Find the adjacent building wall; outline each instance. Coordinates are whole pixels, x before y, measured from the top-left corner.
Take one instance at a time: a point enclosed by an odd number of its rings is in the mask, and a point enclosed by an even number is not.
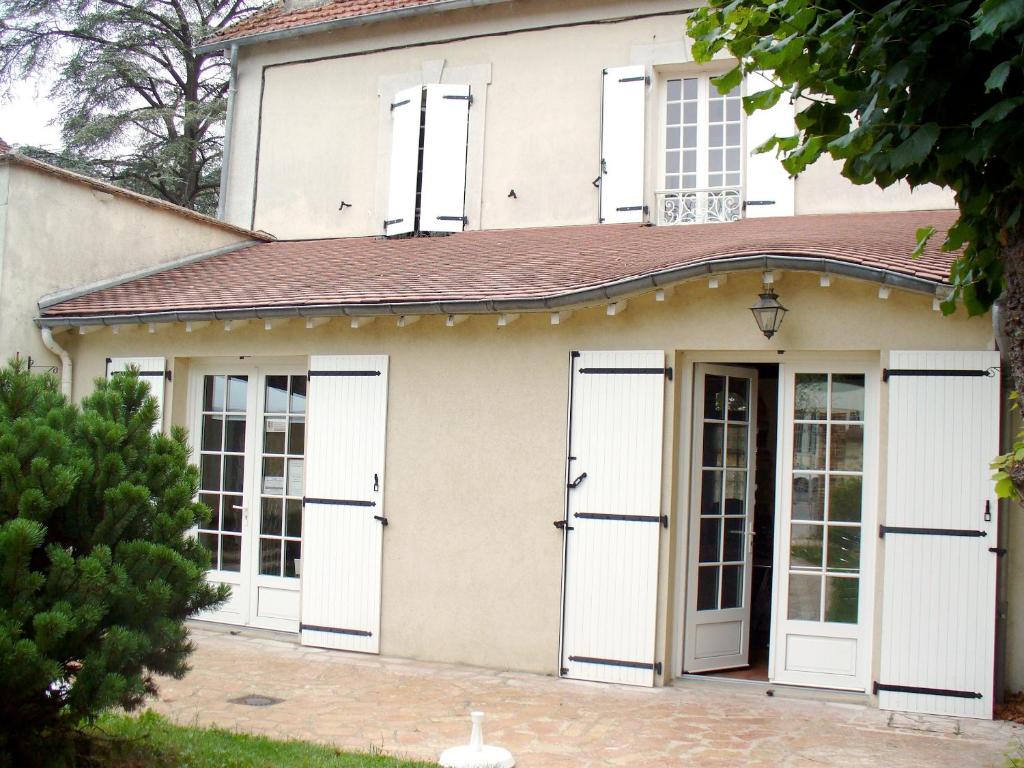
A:
[[[58,365],[59,360],[43,346],[33,319],[38,315],[37,300],[45,294],[68,289],[247,240],[246,234],[197,218],[183,216],[167,208],[157,207],[61,178],[39,170],[12,162],[0,166],[0,354],[5,360],[18,354],[44,366]]]
[[[942,317],[928,296],[893,290],[889,300],[877,299],[877,285],[834,277],[832,288],[820,288],[817,275],[786,272],[776,286],[790,312],[778,336],[769,342],[757,331],[748,309],[761,287],[758,273],[738,273],[714,291],[703,280],[684,284],[660,303],[650,293],[633,299],[622,316],[608,317],[602,306],[580,311],[559,326],[551,326],[547,314],[527,315],[499,330],[494,316],[476,316],[450,329],[438,315],[401,330],[390,317],[354,331],[343,318],[309,331],[297,320],[267,331],[258,322],[227,332],[217,322],[187,335],[180,324],[150,335],[142,329],[113,335],[108,328],[88,336],[58,335],[74,354],[76,397],[85,395],[109,356],[165,355],[176,367],[169,395],[174,423],[188,425],[186,363],[200,358],[245,356],[258,367],[261,358],[292,356],[301,371],[309,354],[389,354],[390,364],[384,509],[391,522],[384,535],[381,652],[385,654],[556,674],[557,670],[562,539],[551,523],[563,514],[569,351],[576,349],[664,349],[668,355],[720,350],[722,362],[855,358],[881,364],[889,349],[991,349],[992,333],[988,318]],[[676,508],[686,510],[689,473],[676,468],[679,441],[689,441],[688,404],[676,388],[688,377],[680,374],[666,391],[666,446],[662,512],[672,516],[672,529],[663,537],[659,603],[659,653],[669,675],[676,669],[674,621],[670,552],[682,534]],[[885,451],[880,458],[879,488],[884,488]]]
[[[225,217],[237,225],[268,230],[280,238],[374,235],[382,233],[390,156],[390,101],[397,89],[430,82],[471,83],[475,101],[471,111],[466,203],[469,229],[487,229],[596,223],[600,191],[592,183],[600,172],[602,70],[606,67],[645,63],[655,77],[648,91],[646,203],[654,208],[654,190],[663,186],[660,176],[664,105],[659,102],[659,77],[705,68],[693,63],[685,30],[687,3],[653,0],[639,2],[521,0],[506,3],[241,47]],[[923,188],[911,195],[907,188],[855,187],[840,177],[836,165],[827,160],[808,170],[796,183],[797,213],[897,210],[952,207],[951,195],[935,188]]]

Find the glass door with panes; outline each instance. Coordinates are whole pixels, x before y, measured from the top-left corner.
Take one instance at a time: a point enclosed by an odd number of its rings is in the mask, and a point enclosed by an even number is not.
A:
[[[195,367],[192,376],[193,439],[200,471],[199,499],[212,510],[211,518],[196,529],[199,540],[211,551],[210,581],[231,586],[231,596],[222,607],[201,617],[208,620],[289,631],[298,630],[304,458],[306,375],[288,368],[263,368],[232,364]]]
[[[868,682],[873,602],[873,547],[877,414],[877,377],[862,369],[820,367],[808,369],[787,366],[783,378],[781,465],[776,522],[776,616],[771,643],[771,677],[778,682],[847,689],[864,690]]]
[[[690,544],[683,672],[701,672],[733,668],[748,665],[751,605],[750,598],[752,554],[757,370],[737,367],[699,364],[695,368],[690,528]]]

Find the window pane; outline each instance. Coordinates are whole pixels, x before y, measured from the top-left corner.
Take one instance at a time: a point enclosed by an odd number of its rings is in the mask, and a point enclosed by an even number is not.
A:
[[[286,519],[286,536],[297,537],[301,536],[302,516],[302,501],[295,499],[289,499],[285,501]]]
[[[709,375],[705,377],[704,395],[704,419],[724,419],[724,403],[725,377],[713,375]]]
[[[739,148],[730,148],[726,150],[726,168],[729,170],[736,170],[740,168],[740,152]]]
[[[286,438],[288,426],[288,422],[286,418],[278,417],[269,417],[265,419],[264,436],[264,445],[263,449],[264,453],[275,454],[284,454],[286,447]]]
[[[723,169],[723,155],[721,150],[710,150],[708,153],[708,170],[712,173],[720,173]],[[713,186],[710,183],[709,186]]]
[[[677,150],[680,148],[681,134],[679,126],[669,126],[666,131],[666,150]]]
[[[694,149],[697,145],[697,129],[694,125],[693,127],[683,127],[683,147]]]
[[[694,102],[686,102],[683,106],[683,122],[687,124],[697,124],[697,104]]]
[[[823,420],[827,418],[826,404],[828,383],[828,374],[805,374],[797,373],[795,377],[795,407],[794,418],[798,420]]]
[[[697,156],[695,151],[684,151],[682,155],[683,166],[682,168],[683,172],[690,174],[696,172]]]
[[[699,556],[699,562],[720,562],[720,556],[721,518],[701,518],[700,523]]]
[[[246,376],[229,376],[227,390],[227,411],[246,411],[247,387],[248,384]]]
[[[264,458],[263,463],[263,474],[262,493],[270,495],[283,495],[285,487],[284,468],[284,458]]]
[[[220,505],[220,500],[219,495],[199,493],[199,502],[203,504],[211,511],[209,517],[205,523],[201,523],[199,527],[214,530],[218,530],[218,516]]]
[[[796,574],[790,574],[789,585],[788,618],[794,620],[803,620],[816,621],[820,620],[821,580],[820,575]]]
[[[206,376],[204,379],[204,410],[209,411],[223,411],[225,402],[225,377],[221,376]]]
[[[743,565],[728,565],[722,567],[722,593],[721,608],[723,609],[740,607],[743,603]]]
[[[739,145],[740,141],[740,125],[737,123],[727,125],[726,130],[726,144],[734,147]]]
[[[744,560],[745,526],[745,517],[730,517],[724,519],[725,527],[725,532],[722,561],[727,562],[739,562]]]
[[[265,412],[270,413],[285,413],[288,409],[288,376],[266,376],[266,393]]]
[[[714,470],[704,470],[702,473],[702,480],[701,515],[722,515],[721,508],[722,486],[722,472]]]
[[[824,495],[825,477],[816,475],[793,475],[792,518],[796,520],[813,520],[820,521],[824,520]]]
[[[749,426],[742,424],[729,424],[727,434],[728,441],[727,450],[727,466],[734,467],[747,467],[747,439]]]
[[[709,423],[705,423],[704,427],[703,444],[703,465],[706,467],[721,467],[723,464],[723,446],[724,424]]]
[[[261,501],[261,523],[260,530],[261,534],[277,536],[282,535],[283,528],[282,509],[282,499],[264,498]]]
[[[677,103],[671,103],[667,105],[666,120],[666,125],[679,125],[681,118],[681,106]]]
[[[221,536],[221,570],[239,572],[240,568],[241,536],[227,535],[226,534]]]
[[[291,391],[290,408],[292,413],[304,413],[306,406],[307,380],[305,376],[291,376]]]
[[[805,469],[818,470],[825,470],[826,436],[827,425],[821,424],[795,424],[794,429],[794,457],[793,466],[795,470]]]
[[[677,101],[681,98],[682,88],[682,83],[680,79],[667,80],[667,99]]]
[[[731,377],[728,383],[728,413],[730,421],[749,421],[749,382],[747,379]]]
[[[304,460],[300,458],[290,458],[287,462],[287,467],[288,473],[287,480],[286,495],[293,496],[304,496]]]
[[[678,174],[680,170],[680,152],[672,151],[666,154],[666,173],[674,174]]]
[[[666,176],[666,180],[665,185],[667,190],[674,190],[681,189],[680,182],[680,177],[677,175],[670,175]]]
[[[722,122],[724,118],[724,102],[718,98],[709,100],[709,122]]]
[[[199,542],[211,553],[211,568],[216,570],[218,565],[217,560],[217,556],[218,538],[217,534],[211,533],[199,533],[198,538]]]
[[[740,176],[738,172],[736,173],[730,173],[726,174],[726,178],[725,183],[727,186],[734,187],[739,186],[740,182]]]
[[[304,441],[305,423],[304,418],[291,418],[289,425],[288,453],[294,455],[304,455]]]
[[[864,416],[865,380],[863,374],[835,374],[832,378],[832,384],[831,419],[836,420],[863,420]]]
[[[219,415],[206,415],[203,417],[202,438],[202,450],[213,451],[220,451],[222,447],[223,417]]]
[[[828,544],[827,569],[834,572],[859,573],[859,566],[861,530],[859,526],[847,526],[829,525],[828,530]]]
[[[260,538],[260,574],[265,575],[281,575],[281,540]]]
[[[724,514],[734,516],[746,516],[746,497],[747,473],[743,471],[726,471],[724,502]]]
[[[224,495],[222,499],[221,529],[225,531],[236,532],[241,532],[242,528],[242,496]]]
[[[285,550],[284,576],[288,577],[296,577],[295,561],[301,558],[301,542],[297,541],[288,541],[284,542]]]
[[[826,577],[825,620],[829,622],[853,624],[858,623],[858,608],[859,578]]]
[[[713,125],[709,127],[708,137],[709,135],[709,146],[713,148],[723,146],[723,127],[720,125]]]
[[[219,491],[221,487],[220,478],[221,460],[220,456],[204,454],[201,458],[201,489],[212,491]]]
[[[683,98],[690,100],[696,99],[698,95],[698,82],[697,78],[687,78],[683,80]]]
[[[240,415],[234,416],[227,416],[225,420],[225,446],[224,450],[228,452],[244,452],[245,448],[245,438],[246,426],[245,417]]]
[[[830,521],[855,522],[860,522],[862,505],[862,478],[858,476],[838,476],[832,475],[829,480],[829,517]]]
[[[807,524],[793,523],[791,527],[790,564],[792,568],[810,568],[821,569],[823,560],[823,536],[824,526]]]
[[[863,427],[859,425],[848,425],[840,423],[831,425],[831,452],[830,469],[844,471],[860,471],[863,467]]]
[[[727,100],[726,111],[726,116],[729,121],[739,121],[741,117],[741,100],[737,98],[732,100],[731,98]]]
[[[224,490],[228,491],[241,493],[243,489],[244,463],[244,456],[224,456]]]
[[[718,582],[719,566],[705,566],[698,569],[697,604],[697,610],[714,610],[718,608]]]

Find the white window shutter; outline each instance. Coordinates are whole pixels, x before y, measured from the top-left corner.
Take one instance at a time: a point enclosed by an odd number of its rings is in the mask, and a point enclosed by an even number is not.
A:
[[[150,385],[151,394],[156,398],[158,406],[158,417],[153,429],[154,433],[162,432],[164,410],[166,379],[166,360],[162,357],[121,357],[107,359],[107,379],[117,373],[123,372],[133,366],[139,369],[139,377]]]
[[[645,119],[647,84],[646,68],[643,64],[606,69],[604,75],[603,100],[600,222],[607,223],[642,222],[644,217],[644,173]]]
[[[468,123],[471,103],[470,87],[466,85],[434,84],[426,86],[426,112],[424,134],[423,169],[421,193],[420,230],[426,232],[459,232],[465,228],[465,199]]]
[[[754,218],[795,215],[795,182],[783,167],[775,151],[761,154],[752,154],[755,149],[773,136],[791,136],[796,132],[795,119],[795,107],[787,96],[783,95],[775,106],[766,110],[760,110],[746,117],[746,166],[744,200],[746,204],[745,217]],[[753,72],[745,78],[744,93],[749,96],[771,87],[770,73]]]
[[[416,86],[396,93],[391,102],[392,136],[388,205],[384,226],[384,234],[390,236],[408,233],[414,231],[418,173],[420,133],[423,98],[423,86]]]
[[[383,499],[388,362],[385,355],[349,356],[311,356],[310,361],[306,434],[305,485],[302,556],[301,641],[304,645],[370,653],[379,653],[383,527],[386,523]]]
[[[999,353],[976,351],[893,351],[887,371],[888,403],[888,467],[885,517],[883,524],[884,569],[880,668],[875,687],[881,708],[958,717],[992,718],[994,686],[998,509],[988,462],[999,452],[1000,390]]]

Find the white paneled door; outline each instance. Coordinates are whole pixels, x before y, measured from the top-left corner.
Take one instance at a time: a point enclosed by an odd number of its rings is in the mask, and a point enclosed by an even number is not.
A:
[[[753,369],[698,364],[695,371],[690,520],[684,672],[704,672],[748,665],[750,617],[757,388],[757,371]]]
[[[306,645],[373,653],[379,652],[382,539],[387,520],[383,508],[383,495],[388,356],[314,356],[310,358],[309,417],[302,573],[301,642]]]
[[[997,505],[988,465],[999,450],[1000,388],[997,352],[928,352],[892,352],[886,373],[889,405],[888,484],[885,522],[881,529],[884,557],[881,663],[875,687],[881,708],[944,715],[991,718],[993,705],[997,552]]]
[[[655,657],[659,538],[665,522],[661,508],[663,411],[666,381],[665,357],[663,351],[572,352],[566,515],[555,524],[565,532],[561,674],[568,678],[651,686],[660,664]]]

